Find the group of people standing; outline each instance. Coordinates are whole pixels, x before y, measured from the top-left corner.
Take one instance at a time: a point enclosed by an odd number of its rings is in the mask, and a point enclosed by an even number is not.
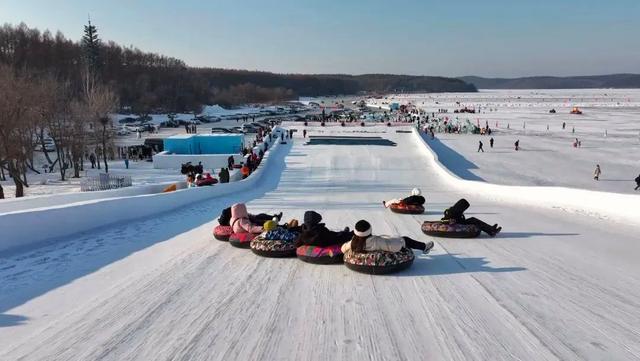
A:
[[[186,133],[189,134],[197,134],[197,124],[193,123],[191,124],[186,124],[184,125]]]

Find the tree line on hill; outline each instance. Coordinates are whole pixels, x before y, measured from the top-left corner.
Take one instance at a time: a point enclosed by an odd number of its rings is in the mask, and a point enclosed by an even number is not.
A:
[[[640,88],[640,74],[614,74],[610,75],[586,76],[557,77],[543,76],[512,78],[486,78],[474,76],[470,76],[460,77],[459,79],[472,84],[481,89],[585,89],[608,88],[619,88],[621,89]]]
[[[15,186],[15,197],[23,197],[25,187],[29,187],[28,170],[37,173],[45,170],[37,167],[34,161],[36,148],[41,149],[48,163],[47,167],[49,172],[57,168],[61,180],[65,180],[67,171],[73,171],[73,177],[79,178],[87,155],[93,154],[103,159],[104,169],[108,173],[107,155],[112,146],[112,127],[109,115],[118,108],[118,97],[114,88],[100,77],[102,62],[100,42],[95,26],[90,24],[85,27],[85,34],[80,44],[73,44],[59,35],[54,39],[22,26],[16,29],[4,27],[0,33],[0,123],[0,180],[12,179]],[[4,198],[4,190],[0,184],[0,199]],[[49,45],[40,47],[32,45],[36,43]],[[49,62],[55,59],[54,66]]]
[[[97,72],[101,79],[115,90],[123,106],[130,106],[135,112],[144,113],[153,110],[188,112],[204,104],[219,104],[225,106],[259,102],[274,102],[293,99],[300,96],[341,95],[369,92],[385,93],[398,91],[413,92],[476,91],[475,87],[458,79],[438,77],[371,74],[355,76],[339,74],[331,75],[281,74],[267,72],[227,69],[189,67],[182,60],[140,50],[132,47],[124,47],[112,42],[102,42],[96,55],[98,61]],[[17,26],[5,25],[0,28],[0,63],[8,64],[16,68],[47,72],[65,79],[71,79],[73,83],[79,83],[79,76],[82,66],[83,50],[82,43],[69,40],[60,32],[53,34],[48,31],[43,32],[21,24]]]

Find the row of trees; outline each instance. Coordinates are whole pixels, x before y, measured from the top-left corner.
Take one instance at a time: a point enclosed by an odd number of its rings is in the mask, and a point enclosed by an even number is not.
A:
[[[152,53],[144,52],[132,47],[124,47],[112,42],[100,44],[99,57],[95,58],[96,71],[100,78],[115,90],[123,105],[131,106],[135,112],[165,111],[188,112],[202,104],[235,105],[250,102],[266,102],[286,100],[302,96],[353,94],[360,92],[383,92],[406,91],[412,92],[475,91],[475,87],[458,79],[437,77],[385,75],[373,74],[356,76],[339,74],[331,75],[279,74],[266,72],[210,68],[190,68],[181,60]],[[17,67],[52,72],[78,84],[80,71],[83,66],[84,42],[72,42],[59,32],[54,35],[47,31],[41,32],[23,24],[16,26],[5,25],[0,28],[0,62]]]
[[[34,148],[38,146],[46,150],[45,138],[52,139],[55,146],[55,154],[51,155],[45,150],[44,154],[50,170],[58,169],[62,180],[67,179],[67,170],[73,170],[73,177],[79,177],[84,164],[85,155],[98,147],[103,159],[105,171],[108,172],[107,150],[112,148],[112,124],[108,114],[117,109],[118,99],[116,92],[99,77],[99,68],[100,46],[94,26],[90,24],[85,28],[85,37],[83,43],[84,55],[77,60],[82,64],[75,68],[77,73],[47,69],[40,69],[34,64],[26,64],[22,62],[0,64],[0,137],[0,178],[4,181],[8,175],[15,183],[15,197],[24,196],[24,188],[29,186],[28,170],[39,174],[34,162]],[[0,198],[4,198],[4,190],[0,184]],[[0,49],[6,55],[7,49]]]
[[[73,177],[80,177],[85,154],[96,146],[100,147],[105,169],[108,173],[107,152],[112,138],[111,121],[108,115],[116,108],[117,102],[116,94],[106,86],[98,82],[89,75],[85,76],[82,93],[75,93],[69,80],[60,80],[49,74],[35,74],[24,71],[18,71],[6,65],[0,65],[0,144],[0,178],[11,177],[15,185],[15,197],[24,196],[24,188],[29,186],[27,171],[40,172],[34,165],[34,147],[45,149],[45,138],[51,138],[55,146],[55,154],[44,153],[50,170],[58,169],[62,181],[66,179],[68,170],[73,169]],[[4,192],[0,184],[0,199],[4,197]]]

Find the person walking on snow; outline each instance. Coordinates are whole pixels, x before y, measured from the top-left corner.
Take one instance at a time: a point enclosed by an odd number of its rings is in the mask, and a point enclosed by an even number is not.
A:
[[[490,147],[493,148],[494,144],[494,138],[490,138]]]
[[[484,152],[483,145],[482,141],[479,141],[479,146],[477,152],[481,152],[480,151]]]
[[[599,164],[597,164],[595,169],[594,172],[594,180],[596,180],[598,181],[601,174],[602,173]]]
[[[518,151],[519,149],[519,140],[518,140],[514,143],[515,149],[515,151]]]
[[[306,138],[307,131],[305,128],[303,131],[303,138]]]
[[[640,175],[637,175],[639,176],[635,178],[636,185],[637,185],[634,190],[636,190],[640,189]]]

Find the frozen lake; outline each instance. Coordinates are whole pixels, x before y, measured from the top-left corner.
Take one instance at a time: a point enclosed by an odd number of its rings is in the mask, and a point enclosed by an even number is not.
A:
[[[377,102],[397,102],[401,104],[411,103],[430,113],[443,108],[450,110],[448,114],[435,114],[440,117],[463,121],[467,119],[473,123],[483,126],[488,123],[493,132],[491,136],[460,134],[438,134],[430,144],[445,165],[462,178],[512,185],[561,186],[611,192],[634,193],[635,180],[640,172],[640,90],[589,89],[585,90],[487,90],[476,93],[455,93],[390,96]],[[467,106],[481,111],[474,114],[454,114],[453,110]],[[599,182],[593,180],[593,173],[597,163],[603,171]],[[583,111],[582,115],[569,114],[574,106]],[[513,143],[519,139],[521,151],[515,152]],[[484,153],[478,153],[479,140],[484,143]],[[579,149],[572,146],[577,137],[582,145]],[[494,148],[490,147],[489,141],[492,136],[495,142]],[[548,113],[555,108],[556,114]]]

